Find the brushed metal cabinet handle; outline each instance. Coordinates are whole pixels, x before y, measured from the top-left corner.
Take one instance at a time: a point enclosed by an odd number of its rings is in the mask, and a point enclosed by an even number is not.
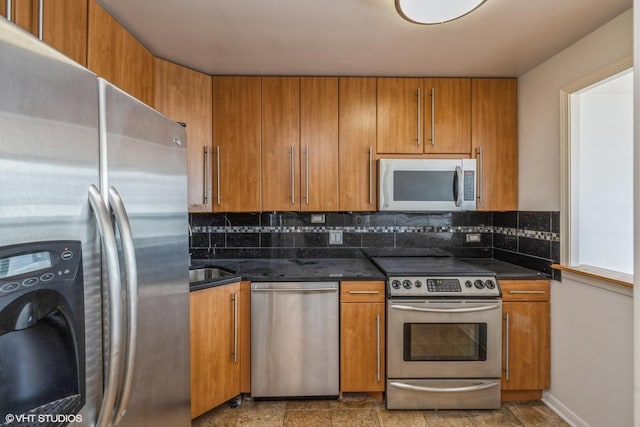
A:
[[[355,290],[351,290],[347,292],[350,294],[379,294],[379,291],[365,290],[359,290],[361,291]]]
[[[221,161],[220,146],[216,146],[216,166],[217,188],[217,204],[220,205],[221,203],[221,171],[220,169]]]
[[[431,88],[431,145],[435,145],[435,88]]]
[[[306,203],[308,206],[309,202],[309,147],[307,144],[306,149],[306,153],[305,157],[306,157],[305,163],[306,163],[305,167],[306,183]]]
[[[43,29],[44,7],[44,0],[39,0],[38,3],[38,36],[39,40],[43,41]]]
[[[510,356],[510,315],[507,313],[505,316],[505,379],[508,381],[510,377],[510,362],[509,364]]]
[[[290,159],[291,181],[291,205],[295,204],[295,173],[294,168],[295,170],[294,150],[294,147],[293,144],[290,148]]]
[[[209,147],[204,145],[203,150],[203,183],[202,202],[205,206],[208,202],[208,183],[209,169],[208,171]]]
[[[482,202],[483,184],[483,154],[482,147],[478,147],[476,151],[477,155],[478,163],[478,178],[477,183],[478,191],[477,198],[480,204]]]
[[[12,20],[12,0],[6,0],[6,18],[10,23]]]
[[[369,204],[373,204],[373,151],[372,146],[369,146]]]
[[[421,88],[418,88],[417,91],[417,146],[420,146],[421,142],[421,92]]]
[[[233,357],[234,363],[237,363],[238,357],[238,300],[238,295],[233,293],[232,299],[234,307],[234,315],[233,313],[234,319],[233,318],[234,326],[234,340]]]
[[[381,341],[380,334],[381,330],[380,325],[380,314],[376,314],[376,332],[377,330],[376,340],[377,348],[376,346],[377,352],[376,354],[377,358],[377,381],[380,382],[381,374],[381,359],[380,355],[381,351]]]
[[[546,292],[542,290],[509,290],[509,293],[512,294],[545,294]]]

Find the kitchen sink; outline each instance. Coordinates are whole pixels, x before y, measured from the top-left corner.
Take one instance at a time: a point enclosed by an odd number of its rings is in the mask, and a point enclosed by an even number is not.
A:
[[[204,267],[206,268],[201,268],[189,270],[189,283],[191,284],[203,282],[214,281],[228,277],[234,276],[234,273],[218,267]]]

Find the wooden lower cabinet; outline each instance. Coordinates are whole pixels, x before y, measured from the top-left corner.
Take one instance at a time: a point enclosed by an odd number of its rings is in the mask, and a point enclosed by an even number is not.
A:
[[[523,281],[514,280],[512,281],[499,281],[503,294],[503,354],[502,401],[540,399],[543,390],[550,386],[550,286],[548,280]]]
[[[341,331],[340,362],[341,377],[340,392],[383,392],[385,387],[385,281],[368,281],[366,282],[341,282],[341,316],[340,327]]]
[[[240,282],[192,292],[190,296],[190,340],[191,362],[191,414],[194,418],[223,403],[239,395],[243,389],[243,379],[246,375],[242,368],[249,354],[243,354],[241,350],[248,350],[246,343],[248,328],[244,323],[248,310],[248,305],[245,298],[248,294],[249,282]]]

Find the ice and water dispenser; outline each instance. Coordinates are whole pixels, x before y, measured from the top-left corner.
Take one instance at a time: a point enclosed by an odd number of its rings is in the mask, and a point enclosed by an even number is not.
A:
[[[57,416],[76,414],[84,404],[85,388],[84,293],[81,245],[79,241],[48,241],[9,246],[0,248],[0,425],[23,425],[14,423],[21,419],[40,426],[61,425]]]

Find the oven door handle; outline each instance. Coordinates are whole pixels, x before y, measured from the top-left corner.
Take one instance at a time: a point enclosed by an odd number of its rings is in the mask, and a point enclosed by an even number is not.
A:
[[[483,390],[495,387],[501,384],[498,382],[492,382],[488,383],[462,387],[446,387],[442,388],[417,386],[412,385],[398,382],[393,382],[393,381],[388,384],[393,387],[399,388],[404,390],[415,391],[433,392],[440,393],[454,393],[471,392]]]
[[[405,311],[429,312],[434,313],[468,313],[477,312],[488,311],[501,308],[501,304],[495,304],[476,307],[462,308],[442,308],[438,309],[434,308],[419,308],[410,306],[402,305],[398,305],[392,304],[389,308]]]

